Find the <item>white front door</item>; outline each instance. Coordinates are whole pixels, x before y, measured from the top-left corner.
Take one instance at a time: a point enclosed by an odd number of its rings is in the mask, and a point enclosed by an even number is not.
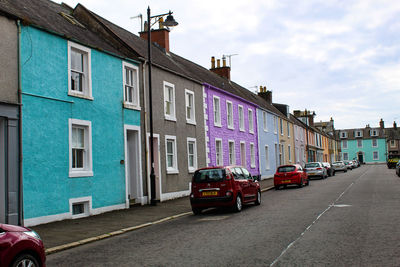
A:
[[[155,175],[156,195],[156,200],[161,200],[161,183],[160,166],[159,141],[159,135],[157,134],[153,134],[153,141],[154,171]],[[149,146],[148,147],[149,151],[148,156],[148,164],[149,168],[148,171],[150,177],[151,170],[151,166],[150,143],[151,139],[149,134],[148,136],[148,142]],[[149,178],[149,191],[151,195],[151,182]]]
[[[133,126],[129,127],[127,125],[125,131],[126,141],[126,170],[127,192],[128,198],[130,203],[142,203],[143,199],[143,193],[141,175],[141,163],[140,156],[141,158],[140,150],[141,152],[140,139],[140,133],[138,128]]]

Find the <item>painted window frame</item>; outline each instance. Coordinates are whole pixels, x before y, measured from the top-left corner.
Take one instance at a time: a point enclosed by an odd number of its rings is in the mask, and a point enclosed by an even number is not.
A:
[[[362,139],[357,139],[357,148],[363,148],[363,144]]]
[[[186,119],[186,123],[189,124],[196,125],[196,121],[195,102],[195,95],[193,91],[186,89],[185,90],[185,103]],[[188,98],[189,95],[193,96],[192,97],[192,105],[190,108],[190,102],[189,104],[190,97]],[[191,118],[188,118],[188,109],[191,108],[190,113]]]
[[[348,144],[347,140],[343,140],[341,141],[342,143],[342,148],[344,149],[348,149]]]
[[[270,170],[270,166],[269,153],[269,146],[267,145],[266,144],[264,148],[265,156],[265,164],[266,164],[265,168],[266,170]]]
[[[349,155],[348,152],[343,152],[343,160],[348,160],[349,159]]]
[[[254,134],[254,119],[253,110],[249,108],[248,109],[248,119],[249,133]]]
[[[395,140],[389,140],[390,142],[389,146],[390,144],[390,148],[396,148],[396,144]]]
[[[179,173],[177,157],[177,145],[176,136],[169,135],[165,135],[165,150],[166,164],[166,168],[167,174],[177,174]],[[171,167],[168,166],[168,141],[172,141],[171,140],[173,141],[173,147],[172,145],[173,151],[172,155],[173,157],[173,166]]]
[[[372,139],[371,143],[372,141],[372,146],[373,148],[377,148],[378,146],[378,140],[376,139]],[[375,141],[375,146],[374,144]]]
[[[362,138],[363,136],[363,132],[361,130],[357,130],[354,132],[355,138]]]
[[[216,166],[222,166],[224,165],[223,158],[223,146],[222,139],[220,138],[215,138],[215,148],[216,154]],[[219,154],[218,152],[219,149]]]
[[[174,121],[176,121],[176,94],[175,85],[166,81],[163,81],[163,92],[164,98],[163,96],[164,110],[164,116],[165,120]],[[167,99],[167,96],[169,96],[169,92],[168,95],[166,94],[169,88],[173,89],[170,91],[172,92],[171,103],[169,100],[171,99]],[[167,114],[167,102],[172,104],[170,109],[171,114]]]
[[[347,138],[348,137],[347,132],[343,131],[341,132],[340,133],[340,138]]]
[[[196,138],[187,137],[187,149],[188,165],[188,169],[189,173],[193,173],[196,171],[197,167],[197,143]],[[192,144],[193,144],[193,166],[190,166],[190,152],[189,145]]]
[[[277,130],[278,126],[277,128],[278,120],[278,119],[275,115],[274,117],[274,121],[273,119],[274,125],[274,133],[277,134]]]
[[[379,151],[374,151],[373,150],[372,155],[373,160],[378,161],[379,159]],[[375,158],[375,154],[376,152],[376,156]]]
[[[284,133],[283,128],[283,120],[281,117],[279,123],[280,121],[280,134],[282,137]]]
[[[91,121],[75,119],[70,118],[68,121],[69,135],[69,177],[93,177],[93,168],[92,155],[93,151],[92,144],[92,132]],[[83,168],[73,168],[72,166],[73,162],[72,157],[73,142],[72,137],[73,133],[73,128],[79,128],[84,130],[84,143],[85,141],[84,150],[84,164]]]
[[[233,140],[228,140],[228,164],[231,165],[235,165],[236,163],[235,146],[235,141]],[[231,151],[231,143],[232,145],[233,151]]]
[[[291,122],[287,121],[287,136],[290,137],[290,123]]]
[[[379,130],[375,129],[371,129],[373,130],[370,130],[370,136],[375,137],[379,135]]]
[[[250,163],[251,168],[255,168],[256,166],[255,151],[255,146],[253,142],[250,142],[250,155],[251,165]]]
[[[263,111],[262,111],[263,117],[263,128],[264,132],[268,132],[268,119],[267,112]]]
[[[240,162],[241,166],[245,168],[247,167],[246,154],[246,142],[244,141],[240,141]],[[244,147],[244,153],[242,153],[242,144]]]
[[[136,66],[130,63],[124,61],[122,62],[123,72],[123,103],[125,108],[131,109],[140,110],[140,104],[139,83],[139,68]],[[134,82],[133,86],[126,83],[126,73],[127,69],[133,70],[132,71],[136,74],[132,74],[136,77],[133,77],[135,81]],[[129,86],[133,88],[132,99],[136,99],[137,100],[132,102],[128,100],[127,101],[126,86],[127,86]]]
[[[72,218],[72,219],[76,219],[90,216],[92,213],[92,196],[86,196],[88,197],[70,198],[69,201],[69,211]],[[85,208],[83,213],[74,215],[73,212],[73,205],[76,204],[83,204]]]
[[[68,71],[68,95],[71,96],[82,98],[90,100],[93,100],[92,91],[91,67],[91,49],[76,43],[68,41]],[[83,64],[84,70],[82,73],[84,77],[83,84],[82,92],[76,90],[72,90],[72,83],[71,79],[73,70],[72,69],[71,62],[72,58],[71,53],[72,50],[75,50],[83,55]]]
[[[289,162],[292,162],[292,156],[291,149],[291,145],[286,146],[288,147],[288,158]]]
[[[239,131],[244,132],[245,130],[245,125],[244,110],[243,105],[238,105],[238,117],[239,127]]]
[[[227,128],[233,130],[234,128],[233,108],[233,103],[231,101],[227,100],[226,101],[226,112]]]
[[[213,114],[214,126],[218,127],[222,127],[221,122],[221,104],[220,97],[213,95]],[[218,101],[218,105],[217,108],[219,109],[216,109],[216,100]],[[219,120],[216,120],[217,119]]]

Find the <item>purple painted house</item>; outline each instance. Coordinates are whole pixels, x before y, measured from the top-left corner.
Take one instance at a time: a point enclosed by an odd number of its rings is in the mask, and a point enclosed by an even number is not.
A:
[[[204,84],[204,106],[206,131],[207,159],[208,166],[237,165],[245,167],[250,171],[252,175],[259,175],[258,143],[257,132],[256,105],[241,97],[224,90],[208,84]]]

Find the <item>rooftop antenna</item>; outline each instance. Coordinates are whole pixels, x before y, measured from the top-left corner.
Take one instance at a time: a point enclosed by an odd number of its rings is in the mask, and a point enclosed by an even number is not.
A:
[[[140,12],[140,14],[136,16],[130,17],[130,19],[133,19],[140,18],[141,30],[142,33],[143,31],[143,16]]]
[[[229,67],[231,67],[231,57],[234,56],[239,55],[237,54],[231,54],[229,55],[223,55],[223,57],[228,57],[229,59]]]

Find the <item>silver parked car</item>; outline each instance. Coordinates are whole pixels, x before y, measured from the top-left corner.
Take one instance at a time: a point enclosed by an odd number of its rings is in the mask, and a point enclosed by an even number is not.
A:
[[[347,172],[347,167],[343,161],[335,161],[337,162],[333,162],[332,165],[333,169],[336,171],[342,171]]]
[[[328,176],[326,168],[325,169],[321,162],[309,162],[311,163],[306,163],[304,169],[310,178],[311,177],[321,177],[321,179],[325,179]]]

